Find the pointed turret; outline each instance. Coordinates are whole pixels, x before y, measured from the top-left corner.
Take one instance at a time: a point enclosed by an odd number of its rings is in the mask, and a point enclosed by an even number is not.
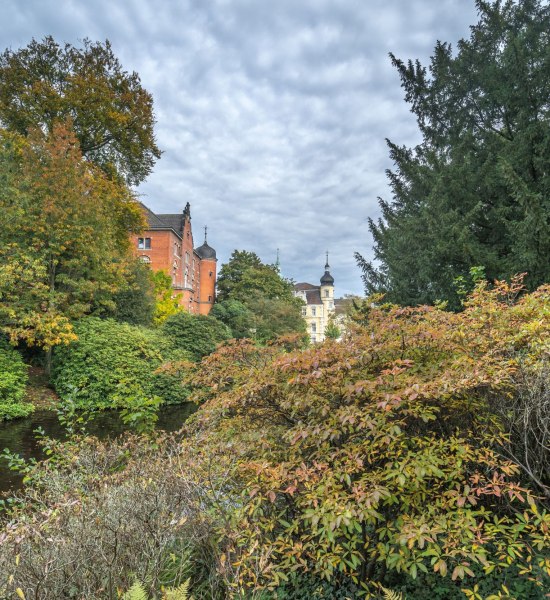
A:
[[[321,278],[320,280],[322,288],[324,286],[334,286],[334,279],[330,273],[329,268],[330,270],[330,266],[328,260],[328,250],[326,253],[326,259],[325,270],[324,274]]]
[[[207,228],[205,225],[204,231],[205,229],[204,243],[199,247],[195,249],[195,251],[201,259],[212,260],[216,260],[216,252],[213,248],[208,245],[207,240]]]

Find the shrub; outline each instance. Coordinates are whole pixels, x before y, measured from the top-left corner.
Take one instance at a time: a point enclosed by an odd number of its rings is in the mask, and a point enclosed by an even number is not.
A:
[[[28,416],[35,408],[30,404],[23,402],[25,396],[28,377],[28,370],[22,359],[21,355],[4,340],[0,338],[0,420],[9,419]]]
[[[273,591],[287,585],[289,573],[308,574],[311,579],[327,580],[338,589],[358,585],[366,595],[377,593],[376,582],[397,591],[406,580],[422,584],[429,574],[460,594],[482,579],[485,589],[499,590],[502,581],[531,596],[549,585],[550,517],[521,463],[501,454],[506,442],[502,421],[492,412],[495,401],[516,395],[518,365],[538,374],[546,359],[550,337],[549,286],[523,297],[518,281],[489,289],[481,285],[465,304],[464,312],[455,314],[433,307],[402,308],[393,306],[371,307],[364,325],[358,326],[341,343],[329,342],[307,350],[288,354],[234,342],[204,360],[194,379],[203,405],[193,421],[204,453],[218,453],[222,445],[231,445],[242,495],[231,514],[231,535],[226,537],[226,565],[240,565],[225,571],[231,589],[265,589]]]
[[[215,568],[217,556],[216,546],[210,542],[214,534],[209,514],[213,505],[208,492],[221,493],[221,482],[212,478],[208,480],[195,477],[190,457],[181,455],[178,438],[172,435],[152,441],[147,438],[134,436],[104,443],[90,437],[63,443],[51,442],[49,449],[50,459],[27,473],[28,484],[11,504],[9,523],[0,533],[0,598],[18,598],[18,587],[26,598],[118,598],[138,580],[142,583],[148,597],[161,598],[161,588],[177,588],[190,579],[194,600],[220,600],[226,596],[217,589]],[[195,565],[203,580],[196,582],[194,570]]]
[[[177,348],[190,353],[195,360],[198,360],[214,351],[219,343],[229,338],[231,334],[228,327],[211,316],[199,315],[194,315],[184,312],[180,312],[169,317],[164,323],[162,327],[163,332]]]
[[[69,346],[56,348],[51,379],[61,399],[72,398],[79,408],[111,408],[124,397],[124,388],[128,387],[128,396],[135,394],[137,385],[145,396],[160,396],[165,403],[177,403],[186,401],[189,392],[181,383],[181,378],[161,367],[169,361],[186,359],[189,355],[174,348],[166,338],[158,331],[114,321],[90,317],[77,322],[74,328],[79,340]]]

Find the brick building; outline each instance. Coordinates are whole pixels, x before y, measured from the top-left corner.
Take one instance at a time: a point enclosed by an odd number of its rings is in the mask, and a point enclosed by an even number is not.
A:
[[[171,277],[174,294],[178,296],[180,304],[190,313],[205,315],[209,313],[215,298],[217,252],[207,244],[205,227],[205,242],[200,246],[194,249],[189,202],[181,214],[156,214],[140,202],[148,227],[139,235],[132,236],[132,242],[135,253],[144,262],[150,265],[154,271],[163,271]]]

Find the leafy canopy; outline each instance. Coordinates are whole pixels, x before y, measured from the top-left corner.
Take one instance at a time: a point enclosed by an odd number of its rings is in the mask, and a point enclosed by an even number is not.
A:
[[[56,123],[49,134],[33,129],[27,138],[0,130],[0,212],[3,218],[0,233],[0,326],[14,344],[18,339],[29,345],[47,349],[76,339],[70,322],[92,311],[113,306],[112,296],[121,287],[128,254],[128,231],[140,229],[142,217],[127,188],[110,179],[98,168],[82,159],[77,140],[72,130],[66,125]]]
[[[356,586],[357,593],[375,593],[379,582],[389,588],[419,580],[419,590],[429,582],[447,587],[452,598],[457,585],[468,590],[478,581],[502,582],[516,580],[525,597],[534,597],[549,584],[550,564],[546,551],[550,540],[550,517],[533,478],[517,463],[502,456],[509,441],[495,410],[504,397],[520,399],[524,391],[517,374],[520,367],[536,373],[546,361],[550,337],[549,286],[520,297],[521,285],[516,281],[489,289],[482,282],[458,314],[431,307],[405,308],[364,304],[365,313],[342,343],[331,342],[300,352],[285,353],[276,344],[260,349],[247,340],[232,342],[204,360],[195,375],[196,399],[204,403],[189,430],[189,452],[198,445],[204,456],[214,456],[235,484],[235,499],[227,502],[231,529],[221,528],[227,574],[234,589],[278,589],[293,573],[315,575],[345,589]]]
[[[301,316],[301,301],[294,296],[292,282],[281,277],[276,266],[264,264],[254,252],[234,250],[229,261],[221,267],[217,284],[218,293],[217,298],[218,304],[214,306],[212,314],[231,328],[235,338],[251,337],[263,342],[273,339],[279,335],[305,331],[305,323]]]
[[[428,69],[416,61],[405,62],[391,55],[392,61],[400,76],[406,99],[416,117],[423,141],[411,149],[388,141],[394,169],[387,172],[393,196],[391,201],[380,200],[381,219],[369,223],[377,266],[357,255],[367,293],[385,292],[389,301],[411,305],[447,300],[454,309],[461,305],[453,283],[457,277],[466,277],[473,266],[484,265],[489,280],[508,278],[515,273],[527,271],[526,282],[530,290],[550,280],[550,174],[547,167],[550,157],[549,103],[550,87],[550,6],[539,0],[478,1],[479,22],[472,27],[470,39],[460,40],[456,53],[448,43],[437,42]]]
[[[41,41],[33,40],[25,47],[15,51],[7,48],[0,57],[0,123],[12,131],[25,135],[37,127],[51,134],[56,123],[71,120],[83,155],[111,176],[119,176],[130,184],[138,184],[148,176],[161,153],[156,144],[153,128],[155,123],[152,96],[142,87],[138,74],[124,71],[109,42],[101,43],[84,40],[81,49],[68,44],[60,45],[50,35]]]

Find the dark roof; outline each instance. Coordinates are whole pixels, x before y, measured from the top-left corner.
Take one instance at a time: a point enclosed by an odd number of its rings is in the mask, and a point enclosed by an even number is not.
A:
[[[308,305],[322,305],[321,295],[320,292],[319,288],[314,289],[306,290],[306,301]]]
[[[298,283],[294,285],[295,292],[296,291],[303,291],[310,290],[319,289],[319,286],[317,286],[304,282],[300,283]]]
[[[333,285],[334,283],[334,278],[333,278],[328,270],[325,270],[325,274],[321,277],[320,281],[322,285]]]
[[[179,214],[160,214],[156,215],[161,222],[165,224],[169,228],[173,229],[175,231],[181,236],[183,229],[184,221],[184,217],[183,212]]]
[[[195,253],[202,259],[216,259],[216,251],[205,242],[201,246],[195,249]]]
[[[141,209],[142,209],[146,219],[148,230],[164,230],[168,229],[173,230],[180,238],[183,234],[184,214],[154,214],[147,206],[140,202]]]
[[[345,314],[347,310],[351,303],[351,300],[342,298],[338,298],[340,299],[334,299],[334,305],[336,315]]]
[[[159,229],[164,227],[162,222],[155,213],[154,213],[146,206],[141,202],[139,203],[144,214],[149,229]]]

